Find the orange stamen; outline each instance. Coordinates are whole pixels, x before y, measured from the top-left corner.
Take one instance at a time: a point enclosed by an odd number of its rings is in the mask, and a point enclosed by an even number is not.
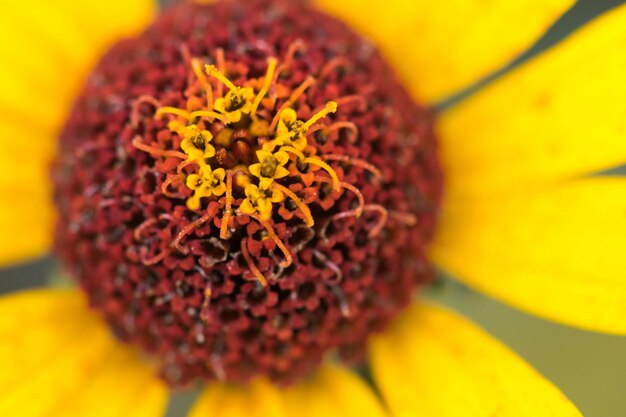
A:
[[[190,120],[190,113],[182,109],[167,106],[165,107],[160,107],[155,114],[154,118],[157,119],[163,118],[161,117],[166,114],[170,114],[185,118],[186,120]]]
[[[191,60],[191,64],[193,71],[206,93],[207,99],[207,108],[213,108],[213,91],[211,86],[204,74],[202,70],[202,65],[199,59],[195,58]]]
[[[267,281],[262,273],[255,264],[249,252],[247,247],[247,243],[248,239],[247,238],[242,240],[241,244],[241,248],[242,254],[251,271],[263,287],[267,286]]]
[[[344,57],[336,57],[325,64],[322,68],[320,72],[319,79],[323,79],[327,77],[331,72],[338,68],[344,67],[348,67],[350,65],[350,61]]]
[[[168,176],[163,182],[161,186],[161,192],[167,197],[180,199],[185,198],[187,197],[179,193],[173,193],[168,190],[169,186],[175,181],[181,179],[177,176],[172,175],[168,175]]]
[[[365,206],[363,211],[375,211],[381,214],[380,218],[377,224],[371,229],[369,233],[369,237],[375,237],[381,232],[387,221],[389,214],[388,210],[382,206],[377,204],[369,204]]]
[[[192,120],[198,117],[207,117],[216,119],[221,121],[223,123],[228,125],[229,121],[228,117],[222,114],[216,112],[205,110],[198,110],[200,111],[195,111],[189,114],[189,120]]]
[[[394,219],[408,226],[413,226],[417,224],[418,220],[416,216],[412,214],[408,213],[404,213],[393,211],[389,211],[389,216]]]
[[[272,57],[268,59],[268,66],[265,77],[263,85],[259,92],[256,96],[254,101],[252,107],[250,114],[252,118],[256,118],[256,112],[262,100],[269,90],[272,85],[274,81],[274,75],[276,68],[278,62],[276,58]]]
[[[278,150],[291,153],[295,155],[299,158],[301,159],[305,158],[305,155],[300,151],[293,147],[289,146],[283,146]]]
[[[336,122],[327,127],[327,133],[330,133],[336,130],[342,129],[346,129],[351,132],[350,139],[349,139],[351,143],[354,143],[359,134],[359,130],[355,123],[345,121],[343,122]]]
[[[152,146],[146,144],[141,141],[141,136],[137,136],[132,140],[132,145],[136,148],[147,153],[154,155],[166,157],[172,157],[182,159],[186,159],[187,155],[181,152],[177,151],[159,149]]]
[[[283,253],[286,259],[281,263],[279,265],[283,268],[290,266],[293,262],[293,258],[291,254],[284,244],[276,234],[270,222],[262,219],[256,214],[245,214],[253,218],[261,224],[266,230],[268,234],[268,238],[272,239]]]
[[[131,125],[136,128],[139,124],[141,118],[140,118],[139,114],[140,106],[145,103],[149,104],[153,106],[157,109],[163,106],[161,104],[156,98],[148,95],[142,95],[136,99],[133,103],[131,107],[131,113],[130,117]]]
[[[222,74],[225,73],[226,69],[225,60],[225,54],[223,49],[219,47],[216,51],[216,58],[217,68]],[[223,86],[222,84],[218,84],[217,89],[217,97],[223,97]]]
[[[344,106],[347,104],[354,102],[359,102],[361,108],[365,109],[367,105],[367,101],[365,99],[362,95],[348,95],[350,96],[345,96],[336,100],[338,106]]]
[[[277,71],[277,74],[280,74],[285,71],[288,70],[292,63],[295,55],[299,50],[303,50],[305,46],[303,40],[299,39],[294,40],[289,46],[282,63]]]
[[[171,243],[170,245],[183,254],[188,254],[188,249],[180,245],[181,240],[184,238],[197,228],[208,221],[213,217],[213,213],[206,213],[205,215],[198,219],[190,223],[184,228],[180,231],[176,237]]]
[[[228,227],[232,213],[232,205],[234,201],[233,196],[233,186],[232,188],[233,173],[230,169],[227,172],[226,190],[225,205],[224,214],[222,218],[220,230],[220,239],[228,239]]]
[[[164,259],[170,252],[169,250],[166,250],[150,258],[147,258],[147,254],[146,251],[142,251],[141,258],[141,262],[146,266],[151,266],[156,264]]]
[[[345,155],[328,154],[322,156],[324,160],[331,161],[338,161],[347,163],[355,166],[360,167],[370,172],[378,179],[382,179],[382,173],[378,168],[371,164],[361,159],[355,158]]]
[[[285,187],[275,182],[271,186],[276,188],[283,193],[293,200],[297,207],[300,209],[304,216],[306,221],[306,226],[310,227],[314,225],[314,220],[312,216],[311,212],[308,206],[294,193],[286,187]]]
[[[269,131],[274,131],[280,119],[281,112],[286,109],[292,106],[303,93],[312,85],[317,81],[314,77],[308,76],[303,82],[297,89],[293,91],[289,98],[278,110],[270,125]]]
[[[333,187],[334,191],[340,191],[341,188],[340,181],[337,174],[333,168],[329,165],[323,161],[316,157],[308,157],[303,160],[303,162],[318,166],[324,169],[331,176],[333,183]]]

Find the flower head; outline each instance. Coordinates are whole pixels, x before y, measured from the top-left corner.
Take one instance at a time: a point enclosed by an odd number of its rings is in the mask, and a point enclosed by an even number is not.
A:
[[[28,19],[34,34],[45,33],[40,24],[52,22],[49,39],[63,41],[49,50],[72,59],[41,68],[28,62],[34,43],[4,51],[13,65],[0,67],[4,106],[2,130],[10,150],[0,164],[0,189],[17,191],[3,206],[1,261],[44,251],[50,238],[43,194],[49,195],[45,180],[27,181],[45,170],[46,148],[58,150],[52,173],[57,224],[54,238],[56,251],[111,331],[89,312],[77,291],[40,291],[0,299],[6,365],[0,383],[8,388],[0,408],[10,415],[25,396],[38,399],[18,413],[88,415],[98,406],[98,415],[159,414],[165,403],[166,389],[147,365],[117,339],[133,344],[151,356],[169,384],[185,386],[196,380],[212,381],[191,415],[246,409],[245,413],[301,415],[314,403],[316,414],[331,415],[338,409],[356,415],[464,415],[470,412],[578,416],[575,407],[513,354],[457,315],[412,299],[413,293],[433,275],[430,260],[469,283],[536,313],[597,330],[624,333],[624,292],[615,283],[621,269],[623,181],[591,174],[622,162],[624,152],[619,99],[608,112],[599,102],[626,93],[620,81],[626,61],[615,42],[623,31],[626,8],[619,10],[562,47],[497,82],[477,96],[443,112],[434,135],[433,112],[412,102],[415,97],[432,103],[488,73],[521,50],[568,4],[565,0],[473,5],[452,16],[437,1],[393,0],[383,8],[377,2],[316,0],[318,6],[369,32],[395,68],[388,67],[375,48],[340,22],[300,1],[254,0],[203,5],[182,1],[166,10],[148,30],[117,45],[101,58],[77,98],[63,85],[94,65],[87,60],[68,77],[65,71],[112,40],[105,27],[84,26],[84,17],[106,16],[106,28],[130,20],[141,0],[105,2],[76,2],[70,16],[55,6],[44,18]],[[510,23],[506,17],[531,8],[534,17],[508,34],[493,31],[499,40],[484,54],[485,27]],[[37,129],[37,153],[27,140],[29,159],[16,161],[25,120],[33,120],[32,96],[49,101],[26,131]],[[371,375],[379,396],[346,367],[322,365],[328,355],[352,364],[363,360],[367,340]],[[67,108],[57,101],[62,96],[75,103],[56,146],[44,146],[45,128],[56,131]],[[437,223],[442,185],[440,159],[445,162],[447,188],[441,221]],[[8,39],[21,39],[22,24],[1,25]],[[28,4],[7,9],[27,14],[48,9]],[[142,392],[142,401],[134,401],[127,392]],[[269,381],[297,385],[288,391]],[[71,34],[84,32],[75,49]],[[417,302],[392,324],[399,311]],[[36,397],[44,381],[46,396]]]

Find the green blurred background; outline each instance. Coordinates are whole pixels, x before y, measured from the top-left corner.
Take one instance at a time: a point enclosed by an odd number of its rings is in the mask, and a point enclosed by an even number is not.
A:
[[[427,296],[438,300],[463,313],[504,342],[534,366],[545,376],[556,384],[579,408],[586,417],[626,417],[626,337],[610,336],[586,332],[544,321],[511,308],[471,290],[441,273],[438,283],[428,290]],[[582,24],[603,12],[626,1],[606,0],[581,0],[529,51],[503,70],[489,77],[469,90],[443,103],[442,107],[450,106],[465,95],[481,87],[566,36]],[[52,259],[43,259],[34,263],[0,271],[0,294],[20,289],[40,286],[53,281],[59,282],[58,267]],[[171,405],[169,416],[179,417],[190,401],[193,394],[177,396]],[[612,171],[612,175],[623,175],[626,171]]]

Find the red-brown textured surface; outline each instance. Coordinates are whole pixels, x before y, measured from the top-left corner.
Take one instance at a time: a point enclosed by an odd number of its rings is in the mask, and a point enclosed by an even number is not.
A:
[[[60,137],[59,153],[52,172],[58,213],[56,251],[118,336],[157,356],[162,361],[164,377],[173,384],[184,384],[196,378],[242,381],[264,373],[279,383],[288,383],[315,367],[335,347],[346,361],[360,360],[368,334],[379,331],[410,301],[415,289],[432,275],[423,250],[433,231],[442,186],[430,113],[414,104],[374,48],[337,21],[292,2],[252,1],[219,3],[212,6],[180,4],[168,10],[141,37],[118,44],[102,60],[89,79]],[[342,179],[361,190],[367,204],[379,204],[394,213],[413,213],[419,224],[409,227],[392,215],[379,235],[367,236],[380,216],[375,212],[327,223],[332,215],[355,207],[354,192],[333,193],[329,183],[297,184],[287,178],[281,181],[310,205],[316,226],[307,229],[294,202],[288,199],[274,211],[274,228],[294,256],[294,264],[282,271],[277,262],[283,257],[271,240],[262,240],[263,228],[245,215],[234,218],[236,230],[228,241],[219,239],[220,216],[198,227],[181,242],[190,252],[182,254],[170,245],[180,231],[203,214],[187,209],[184,198],[163,195],[160,186],[179,160],[152,156],[135,148],[131,142],[137,134],[146,143],[177,149],[180,139],[168,130],[165,121],[153,120],[154,107],[147,103],[137,106],[138,123],[130,123],[133,104],[139,96],[150,95],[166,105],[184,108],[192,73],[181,51],[187,47],[191,55],[213,64],[217,48],[224,48],[227,61],[237,63],[249,73],[228,74],[236,84],[265,74],[268,56],[283,57],[294,40],[303,39],[307,50],[297,54],[288,74],[281,76],[280,82],[295,89],[309,74],[320,79],[295,105],[299,116],[320,108],[331,99],[340,101],[339,110],[327,122],[351,121],[359,128],[355,141],[352,131],[343,128],[327,135],[317,131],[309,140],[320,154],[341,154],[365,160],[382,169],[382,183],[362,168],[339,162],[330,162]],[[265,288],[254,277],[240,249],[243,238],[255,263],[269,280]],[[338,57],[347,63],[321,75],[324,66]],[[224,161],[242,152],[216,148]],[[342,104],[341,98],[358,94],[364,99]],[[146,261],[161,253],[167,254],[155,264]],[[222,210],[213,201],[208,210]]]

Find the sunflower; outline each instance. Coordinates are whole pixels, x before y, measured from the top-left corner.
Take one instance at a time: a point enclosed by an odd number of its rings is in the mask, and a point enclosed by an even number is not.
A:
[[[572,4],[572,0],[446,3],[422,0],[358,1],[317,0],[312,6],[275,0],[251,0],[247,3],[177,4],[155,19],[156,5],[148,0],[85,2],[7,2],[2,18],[0,191],[1,265],[15,264],[44,255],[53,247],[81,288],[28,290],[0,297],[2,415],[45,416],[121,415],[162,416],[171,389],[204,380],[203,391],[188,415],[489,416],[493,415],[578,416],[579,412],[557,389],[506,347],[457,313],[411,295],[432,274],[427,259],[469,286],[543,318],[593,331],[626,335],[626,298],[621,251],[626,196],[622,177],[599,175],[625,162],[624,118],[626,6],[607,13],[557,45],[435,117],[422,103],[432,105],[484,77],[523,51]],[[254,152],[275,139],[278,123],[281,131],[298,133],[298,149],[281,139],[281,176],[274,176],[276,208],[263,219],[238,211],[244,189],[258,186],[246,167],[263,165]],[[189,208],[185,178],[197,178],[200,167],[219,174],[220,192],[206,193]],[[180,123],[206,133],[194,159],[181,150]],[[359,361],[367,357],[368,379],[347,364]],[[336,98],[332,116],[323,106]],[[340,249],[323,251],[333,241]]]

